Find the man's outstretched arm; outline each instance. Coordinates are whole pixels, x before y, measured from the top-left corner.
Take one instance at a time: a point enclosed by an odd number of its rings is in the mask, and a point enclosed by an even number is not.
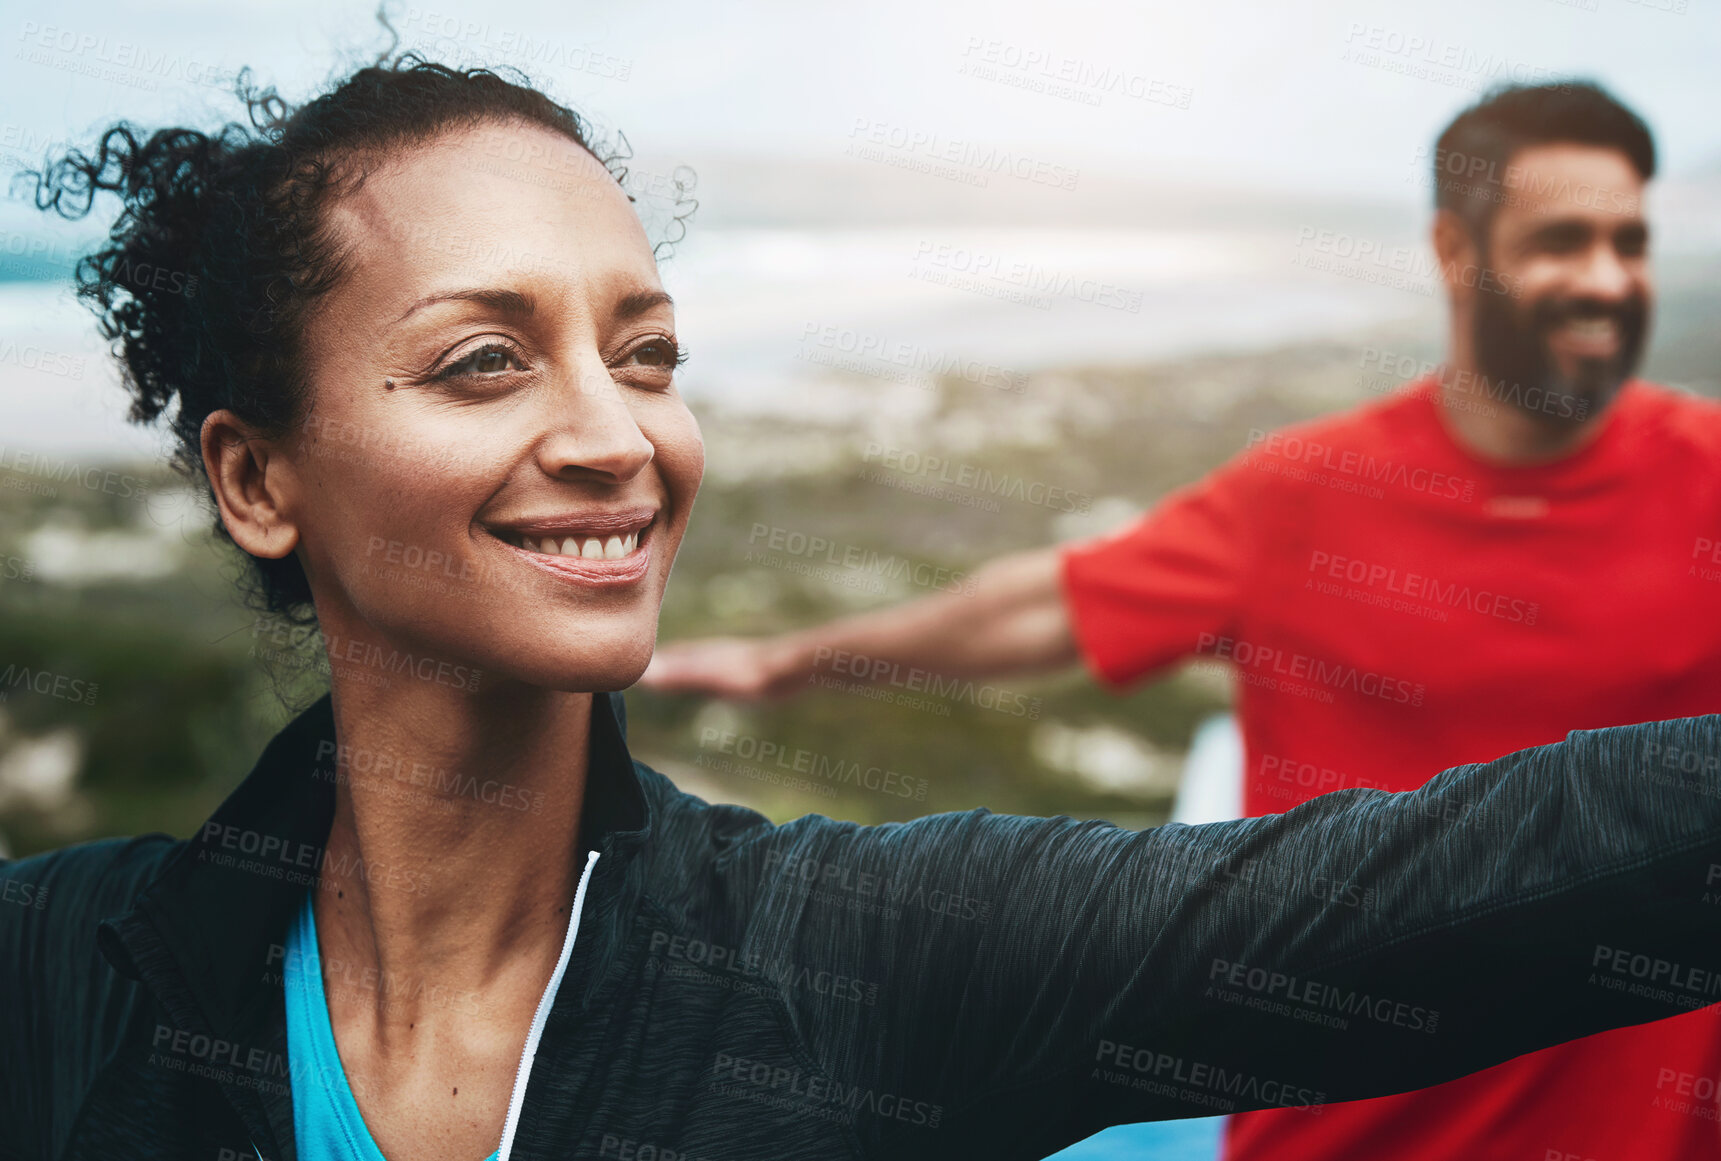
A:
[[[851,679],[864,676],[872,666],[914,668],[952,677],[981,678],[1049,671],[1074,664],[1079,656],[1060,584],[1060,549],[1050,547],[997,558],[976,571],[972,591],[941,593],[791,633],[761,638],[708,638],[661,646],[641,680],[646,687],[742,699],[785,696],[805,687],[823,668]]]

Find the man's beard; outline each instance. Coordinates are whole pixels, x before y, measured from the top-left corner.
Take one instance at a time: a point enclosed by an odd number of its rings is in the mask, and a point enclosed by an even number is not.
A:
[[[1641,293],[1617,303],[1582,297],[1546,298],[1533,304],[1527,312],[1519,311],[1509,295],[1484,293],[1478,295],[1472,337],[1478,369],[1490,382],[1487,393],[1508,402],[1533,419],[1547,426],[1580,424],[1601,414],[1636,368],[1647,329],[1648,307]],[[1548,338],[1554,329],[1570,318],[1613,318],[1620,332],[1619,352],[1611,358],[1582,358],[1572,375],[1562,373],[1548,346]]]

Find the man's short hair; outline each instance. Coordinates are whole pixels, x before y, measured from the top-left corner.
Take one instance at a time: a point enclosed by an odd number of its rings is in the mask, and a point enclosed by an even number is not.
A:
[[[1439,135],[1434,158],[1435,207],[1456,212],[1479,243],[1485,243],[1494,212],[1514,193],[1514,183],[1507,175],[1512,156],[1526,148],[1547,144],[1568,143],[1613,149],[1624,153],[1645,182],[1655,174],[1656,158],[1652,132],[1640,117],[1597,84],[1585,80],[1533,85],[1508,84],[1496,87],[1463,112]]]

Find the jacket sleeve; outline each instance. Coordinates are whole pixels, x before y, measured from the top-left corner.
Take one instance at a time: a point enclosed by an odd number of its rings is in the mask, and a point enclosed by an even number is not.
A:
[[[121,1033],[137,989],[119,976],[96,949],[97,921],[124,908],[172,841],[164,834],[131,839],[106,839],[17,860],[0,860],[0,1098],[0,1158],[59,1156],[89,1087]]]
[[[769,832],[750,853],[759,901],[750,938],[763,954],[836,973],[863,1002],[838,1002],[817,988],[784,991],[790,1018],[833,1097],[850,1103],[865,1152],[878,1156],[1043,1155],[1110,1124],[1276,1107],[1306,1107],[1424,1088],[1569,1039],[1678,1014],[1721,998],[1721,915],[1704,897],[1721,869],[1721,716],[1573,733],[1563,742],[1444,772],[1412,793],[1345,790],[1268,817],[1132,832],[1101,823],[963,813],[867,828],[812,817]]]

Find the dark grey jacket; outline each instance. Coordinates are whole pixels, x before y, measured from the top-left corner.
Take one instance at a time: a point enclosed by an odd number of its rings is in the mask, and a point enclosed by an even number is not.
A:
[[[1264,819],[1133,832],[1100,823],[959,812],[870,828],[813,816],[778,827],[751,811],[693,799],[627,755],[620,695],[596,697],[585,837],[599,853],[576,943],[532,1070],[513,1157],[681,1161],[770,1158],[1036,1158],[1113,1123],[1277,1106],[1309,1106],[1424,1087],[1566,1039],[1676,1014],[1718,998],[1721,960],[1710,882],[1721,876],[1721,717],[1574,733],[1564,742],[1444,773],[1413,794],[1347,790]],[[98,842],[0,865],[0,1155],[10,1158],[293,1158],[292,1083],[286,1048],[279,960],[288,923],[318,865],[333,813],[332,717],[327,696],[273,739],[248,778],[190,842],[160,836]],[[331,986],[394,987],[399,981],[330,979]]]

